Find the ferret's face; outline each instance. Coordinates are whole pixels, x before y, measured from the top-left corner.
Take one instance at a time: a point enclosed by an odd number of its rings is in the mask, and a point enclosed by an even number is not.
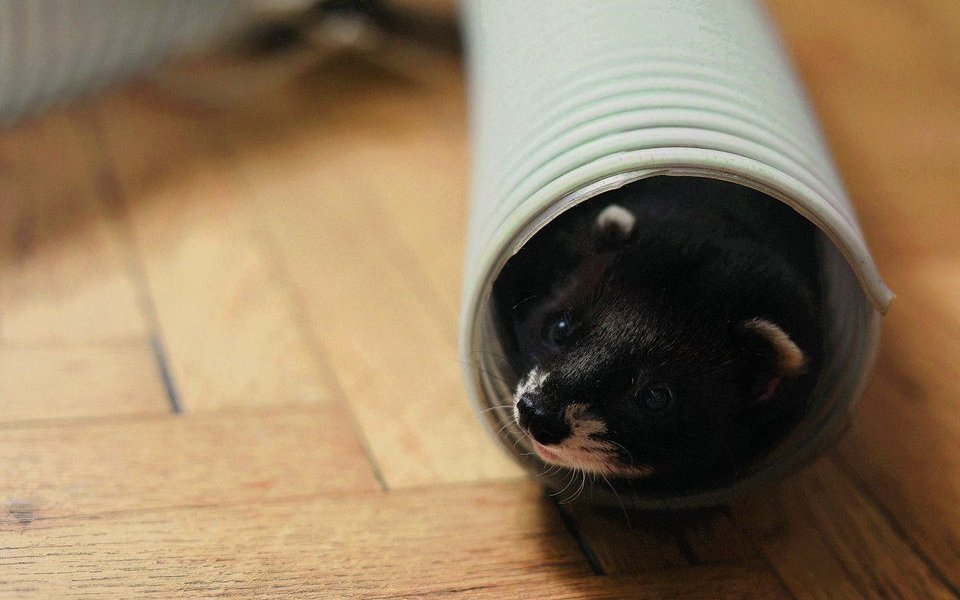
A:
[[[658,287],[626,279],[617,268],[618,253],[606,251],[586,259],[547,297],[537,300],[526,315],[522,342],[534,365],[520,380],[515,391],[515,418],[540,458],[547,463],[617,477],[633,477],[681,472],[691,466],[721,463],[725,452],[724,423],[739,406],[769,400],[782,377],[801,372],[804,355],[776,325],[762,319],[734,323],[673,303]],[[632,223],[619,213],[614,224],[627,234]],[[772,374],[758,385],[753,373],[765,369]]]
[[[521,380],[515,392],[515,418],[522,429],[530,435],[534,451],[547,463],[609,475],[633,477],[672,470],[722,451],[719,423],[726,418],[725,407],[732,406],[736,377],[722,332],[684,330],[643,311],[633,310],[630,305],[638,299],[618,298],[580,307],[570,299],[560,307],[545,306],[530,322],[540,339],[536,354],[536,364]]]

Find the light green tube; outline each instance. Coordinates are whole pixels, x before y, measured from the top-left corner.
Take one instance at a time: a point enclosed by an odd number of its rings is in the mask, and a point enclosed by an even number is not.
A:
[[[807,99],[762,7],[753,1],[669,0],[550,0],[477,1],[462,5],[468,42],[473,154],[471,204],[461,323],[460,350],[466,383],[477,413],[506,450],[534,474],[545,468],[526,446],[508,411],[483,410],[510,402],[517,377],[511,366],[492,358],[501,354],[491,307],[491,286],[507,260],[558,214],[603,192],[652,175],[714,177],[754,188],[790,205],[820,228],[828,320],[828,362],[817,388],[810,415],[765,463],[731,486],[688,494],[622,497],[630,505],[647,508],[688,507],[721,502],[747,488],[793,470],[833,440],[844,425],[871,365],[879,333],[879,318],[893,298],[879,276]],[[596,485],[589,494],[598,503],[616,502],[610,490]],[[545,478],[547,486],[564,485],[567,473]]]

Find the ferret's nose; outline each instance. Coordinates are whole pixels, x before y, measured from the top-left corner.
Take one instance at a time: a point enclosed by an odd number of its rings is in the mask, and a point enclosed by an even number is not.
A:
[[[562,414],[557,414],[544,408],[543,403],[539,402],[535,394],[523,394],[517,404],[520,426],[527,430],[535,440],[545,445],[556,444],[560,442],[570,435],[571,431]]]

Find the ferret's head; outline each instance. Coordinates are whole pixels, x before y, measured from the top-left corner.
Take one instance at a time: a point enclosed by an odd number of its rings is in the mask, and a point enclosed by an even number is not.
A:
[[[730,430],[727,424],[739,414],[776,401],[781,384],[803,373],[808,358],[778,323],[720,298],[724,282],[714,285],[724,257],[703,259],[704,253],[678,262],[657,257],[657,251],[636,240],[636,218],[623,207],[612,205],[600,212],[593,223],[592,242],[597,248],[545,297],[528,310],[521,336],[534,365],[521,378],[515,392],[515,421],[530,438],[535,452],[547,463],[618,477],[681,473],[693,466],[700,468],[724,462],[728,450]],[[717,292],[704,293],[704,285]]]

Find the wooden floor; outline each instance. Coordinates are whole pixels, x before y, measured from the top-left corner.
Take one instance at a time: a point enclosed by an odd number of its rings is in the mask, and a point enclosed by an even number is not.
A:
[[[459,60],[441,53],[393,44],[385,54],[316,56],[311,50],[252,65],[225,57],[180,66],[160,76],[24,123],[0,135],[0,597],[49,598],[101,597],[496,598],[957,598],[960,580],[960,3],[934,0],[776,0],[772,5],[812,94],[878,262],[898,298],[887,320],[880,361],[851,428],[839,445],[805,471],[772,489],[705,513],[648,516],[560,503],[528,480],[483,433],[464,396],[455,346],[467,185],[464,90]]]

